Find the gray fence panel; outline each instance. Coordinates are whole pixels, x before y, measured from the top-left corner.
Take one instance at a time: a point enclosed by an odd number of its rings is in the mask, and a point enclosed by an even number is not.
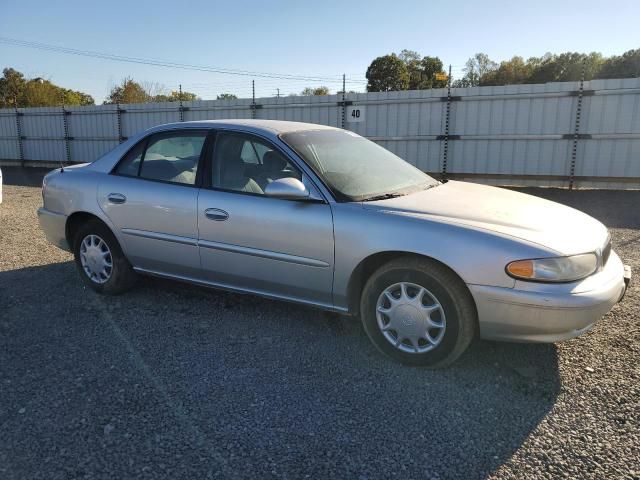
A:
[[[0,159],[19,159],[19,153],[17,135],[17,127],[15,114],[9,110],[4,110],[2,114],[0,114]]]
[[[19,151],[17,141],[14,139],[6,139],[2,138],[0,141],[0,158],[19,159]]]
[[[73,162],[79,163],[90,162],[98,158],[107,153],[120,143],[116,140],[86,140],[79,138],[73,140],[71,143],[71,157]]]
[[[23,146],[24,158],[34,161],[51,162],[66,162],[66,148],[64,140],[41,140],[36,139],[32,140],[23,140]]]
[[[21,117],[22,135],[26,137],[36,137],[40,138],[45,137],[64,137],[64,128],[62,108],[50,107],[52,108],[40,108],[26,109],[22,110],[23,115]]]
[[[341,111],[337,103],[342,100],[340,95],[323,96],[264,98],[256,99],[256,104],[260,106],[256,110],[256,118],[263,119],[271,119],[289,121],[295,121],[312,123],[335,126],[341,126]]]
[[[490,183],[567,185],[574,165],[574,183],[579,186],[617,187],[621,185],[634,188],[640,186],[640,79],[595,80],[582,84],[573,82],[452,89],[449,101],[446,89],[393,92],[353,93],[344,95],[275,97],[252,99],[214,100],[179,103],[121,105],[119,114],[116,105],[65,107],[66,116],[61,107],[20,109],[21,140],[18,136],[15,111],[11,109],[0,110],[0,162],[24,162],[92,161],[108,151],[124,139],[155,125],[183,120],[259,118],[309,122],[344,127],[371,139],[425,171],[437,174],[443,171],[445,142],[447,146],[447,173]],[[342,116],[352,108],[360,108],[362,115],[361,119]],[[448,138],[446,134],[447,109],[449,123]]]

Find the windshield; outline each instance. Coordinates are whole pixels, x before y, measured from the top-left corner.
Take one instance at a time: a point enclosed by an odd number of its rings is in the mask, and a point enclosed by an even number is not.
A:
[[[312,130],[287,133],[281,135],[281,139],[300,155],[306,162],[321,178],[339,200],[361,201],[407,194],[439,184],[432,178],[384,148],[352,132],[341,130]]]

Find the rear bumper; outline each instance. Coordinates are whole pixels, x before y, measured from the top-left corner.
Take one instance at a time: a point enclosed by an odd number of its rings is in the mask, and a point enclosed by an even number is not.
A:
[[[49,243],[50,243],[64,250],[71,251],[66,239],[65,230],[67,217],[66,215],[50,211],[44,208],[39,208],[37,212],[40,226],[44,233]]]
[[[630,269],[626,268],[613,251],[605,268],[600,272],[579,282],[568,284],[541,284],[522,282],[516,282],[515,289],[474,285],[468,285],[477,305],[481,338],[495,340],[533,342],[553,342],[565,340],[575,337],[587,331],[618,302],[622,299],[631,275]]]

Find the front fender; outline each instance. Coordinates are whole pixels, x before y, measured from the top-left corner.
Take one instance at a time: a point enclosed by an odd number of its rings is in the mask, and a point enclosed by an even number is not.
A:
[[[472,227],[413,216],[364,209],[357,203],[333,204],[335,245],[334,304],[338,307],[348,308],[349,302],[348,296],[351,279],[361,263],[373,255],[388,252],[400,252],[419,255],[435,259],[452,269],[466,284],[485,285],[513,288],[515,281],[504,272],[505,265],[517,258],[534,258],[551,255],[551,251],[533,243],[506,235]]]

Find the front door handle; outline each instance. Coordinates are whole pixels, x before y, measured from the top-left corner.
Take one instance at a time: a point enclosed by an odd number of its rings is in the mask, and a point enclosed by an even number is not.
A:
[[[126,202],[126,198],[123,194],[117,193],[110,193],[107,197],[107,198],[110,203],[117,204],[122,204]]]
[[[228,219],[229,218],[229,214],[225,211],[220,209],[214,208],[209,208],[204,211],[206,217],[211,220],[218,221],[224,221]]]

